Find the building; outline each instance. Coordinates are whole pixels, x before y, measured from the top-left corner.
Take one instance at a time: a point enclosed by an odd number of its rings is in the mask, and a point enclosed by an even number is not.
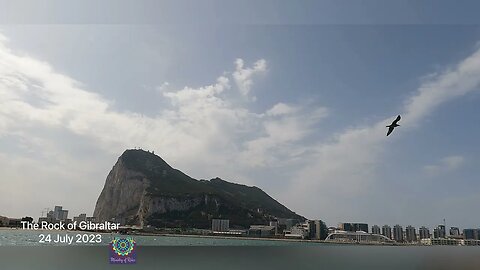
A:
[[[278,221],[270,221],[269,224],[269,226],[274,226],[275,228],[275,234],[276,236],[279,232],[278,231]]]
[[[59,221],[63,221],[68,219],[68,210],[63,209],[63,207],[61,206],[55,206],[54,209],[53,213],[53,217],[54,219]],[[48,217],[48,214],[47,215]]]
[[[9,222],[9,218],[8,217],[0,216],[0,226],[8,226]]]
[[[393,231],[393,239],[397,242],[403,242],[404,240],[403,234],[403,230],[402,226],[401,226],[397,224],[397,225],[394,226]]]
[[[96,221],[96,217],[91,216],[93,217],[88,217],[87,216],[86,221],[89,222],[95,223]]]
[[[308,237],[309,239],[320,240],[325,239],[327,236],[327,232],[326,226],[323,222],[322,220],[309,220],[305,222],[305,226],[308,232]]]
[[[362,231],[368,233],[368,224],[362,223],[340,223],[339,228],[344,231],[348,231],[353,232]]]
[[[469,239],[474,240],[480,240],[480,229],[464,229],[463,232],[464,239],[469,240]]]
[[[251,225],[249,231],[248,230],[248,235],[252,237],[270,237],[275,235],[275,228],[274,226],[262,225]]]
[[[449,231],[450,236],[458,236],[460,235],[460,231],[458,227],[451,227]]]
[[[394,243],[391,239],[379,234],[371,234],[361,231],[354,232],[342,231],[337,231],[328,235],[325,241],[329,242],[340,243],[364,243],[377,244]]]
[[[381,231],[379,226],[377,225],[373,225],[372,228],[372,234],[381,234]]]
[[[278,229],[281,231],[285,230],[289,230],[294,226],[299,223],[299,221],[295,219],[279,218],[277,218],[278,225]]]
[[[441,225],[439,225],[434,229],[433,234],[433,238],[446,238],[446,235],[445,226],[440,224]]]
[[[430,232],[429,229],[424,226],[422,226],[419,230],[419,237],[420,241],[422,239],[427,239],[431,238]]]
[[[87,219],[87,218],[86,214],[81,214],[78,216],[73,218],[73,221],[78,223],[79,222],[86,221]]]
[[[435,238],[434,238],[431,238],[427,239],[423,239],[421,240],[421,244],[426,245],[455,245],[453,246],[461,245],[461,244],[460,240],[456,239]],[[438,230],[438,228],[435,228],[435,230]]]
[[[417,241],[416,228],[410,225],[406,227],[405,231],[406,237],[406,241],[410,243],[415,242]]]
[[[446,230],[445,225],[441,224],[437,226],[437,237],[434,238],[446,238]]]
[[[382,226],[382,235],[390,239],[392,239],[392,230],[390,226],[389,225],[386,225]]]
[[[224,232],[229,231],[229,220],[223,219],[212,219],[212,231],[215,232]]]
[[[290,230],[285,230],[284,232],[284,236],[287,238],[306,239],[309,235],[309,232],[307,228],[306,227],[299,224],[296,225],[290,228]]]
[[[11,227],[21,227],[22,225],[21,223],[22,219],[16,218],[9,218],[9,221],[8,226]]]

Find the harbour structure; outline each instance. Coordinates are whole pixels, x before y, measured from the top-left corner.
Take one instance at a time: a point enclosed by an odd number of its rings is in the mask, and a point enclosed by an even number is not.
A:
[[[390,244],[394,242],[390,239],[380,234],[371,234],[361,231],[354,232],[338,230],[333,233],[329,234],[325,240],[326,242],[343,243],[371,244]]]

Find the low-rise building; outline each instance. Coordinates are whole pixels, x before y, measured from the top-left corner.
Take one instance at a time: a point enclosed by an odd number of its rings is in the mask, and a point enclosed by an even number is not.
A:
[[[288,230],[284,231],[284,236],[287,238],[304,239],[308,237],[309,233],[308,229],[306,227],[299,224],[296,225],[290,228],[290,230]]]
[[[262,225],[251,225],[249,230],[248,231],[248,235],[252,237],[270,237],[275,235],[275,228],[274,226]]]
[[[376,234],[371,234],[361,231],[353,232],[341,231],[337,231],[333,233],[328,235],[325,241],[329,242],[342,243],[354,243],[377,244],[392,244],[393,242],[392,240],[382,235]]]
[[[9,222],[9,218],[8,217],[0,216],[0,226],[8,226]]]
[[[73,221],[78,223],[79,222],[86,221],[87,219],[87,218],[86,214],[81,214],[78,216],[73,218]]]

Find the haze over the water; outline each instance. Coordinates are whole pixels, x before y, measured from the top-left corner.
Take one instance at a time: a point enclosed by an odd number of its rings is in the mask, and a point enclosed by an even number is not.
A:
[[[55,25],[1,26],[0,34],[0,215],[15,217],[28,215],[38,217],[44,208],[63,204],[70,216],[85,212],[91,214],[108,172],[125,149],[138,147],[153,151],[172,166],[198,179],[221,178],[233,182],[258,186],[290,209],[308,218],[323,219],[331,226],[343,221],[357,221],[371,224],[436,225],[446,219],[449,226],[478,227],[478,206],[480,202],[479,164],[480,108],[480,27],[475,25],[297,24],[301,17],[276,16],[266,12],[266,21],[242,22],[240,11],[232,8],[221,16],[231,13],[233,23],[221,25],[215,20],[198,25],[195,17],[183,16],[181,24]],[[398,114],[402,115],[401,125],[387,138],[385,128]],[[265,5],[248,2],[252,10],[261,10]],[[277,14],[283,14],[293,7],[286,5]]]

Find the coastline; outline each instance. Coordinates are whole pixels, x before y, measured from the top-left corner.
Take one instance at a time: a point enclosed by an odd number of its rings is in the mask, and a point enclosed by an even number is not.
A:
[[[248,237],[222,236],[210,235],[171,234],[164,234],[166,233],[159,234],[143,232],[128,234],[134,236],[136,235],[141,236],[152,236],[175,237],[196,238],[211,239],[215,239],[238,240],[261,241],[270,241],[293,242],[297,242],[317,244],[334,245],[342,245],[365,246],[424,246],[422,245],[408,245],[396,243],[389,244],[373,243],[357,243],[341,242],[337,242],[321,240],[298,239],[276,238],[270,238]]]

